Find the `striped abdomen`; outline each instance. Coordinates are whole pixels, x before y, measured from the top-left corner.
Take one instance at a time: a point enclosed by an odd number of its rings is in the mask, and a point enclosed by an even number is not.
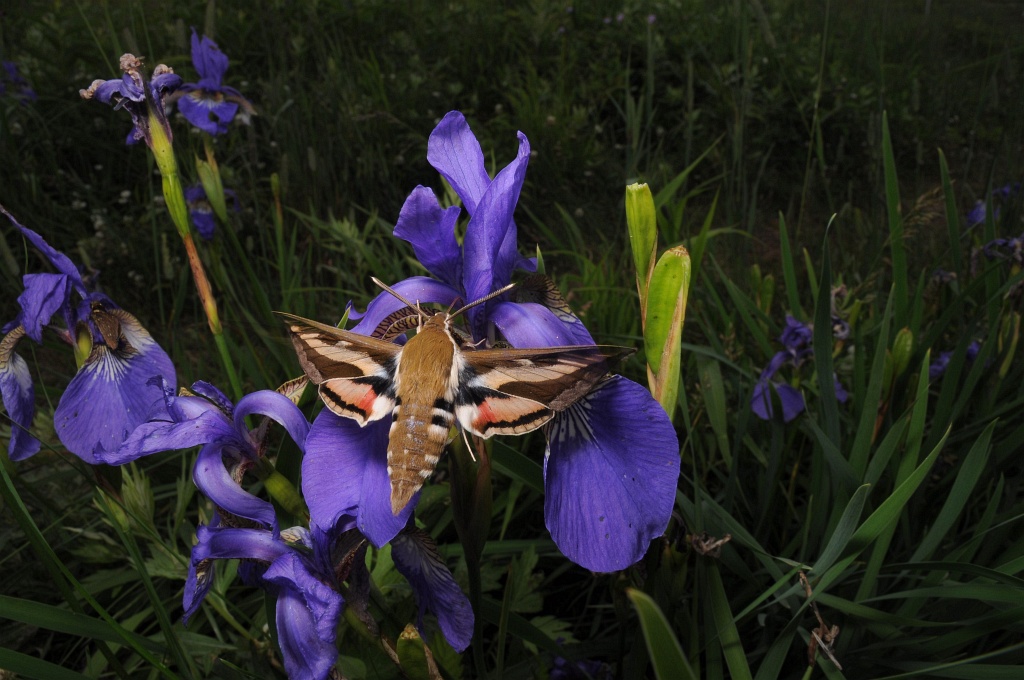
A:
[[[448,440],[449,433],[454,423],[454,404],[458,373],[455,369],[455,343],[444,328],[444,315],[437,315],[427,321],[417,335],[410,339],[403,349],[399,359],[396,375],[396,397],[387,455],[392,511],[397,516],[432,473]]]

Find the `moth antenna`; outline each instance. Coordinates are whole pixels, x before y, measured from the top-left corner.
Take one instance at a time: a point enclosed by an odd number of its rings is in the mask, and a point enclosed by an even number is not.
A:
[[[449,315],[449,318],[453,318],[457,317],[468,310],[480,304],[482,304],[492,299],[505,293],[518,285],[515,283],[510,283],[504,287],[474,301],[462,307],[452,314]]]
[[[418,301],[414,304],[395,290],[375,277],[371,276],[371,280],[378,286],[409,307],[415,309],[418,314],[420,327],[425,315]]]

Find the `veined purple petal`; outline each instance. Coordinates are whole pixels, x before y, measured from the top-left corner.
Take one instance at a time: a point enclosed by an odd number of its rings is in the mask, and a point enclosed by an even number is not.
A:
[[[166,451],[185,449],[215,441],[222,442],[228,438],[236,436],[234,429],[224,416],[215,410],[210,410],[184,422],[162,421],[158,420],[143,423],[135,428],[121,446],[115,452],[95,451],[95,458],[100,462],[111,465],[121,465],[146,455]]]
[[[33,386],[27,363],[13,351],[17,343],[24,334],[24,329],[18,326],[0,339],[0,393],[7,415],[11,421],[11,435],[8,447],[8,454],[11,460],[20,461],[37,453],[41,446],[40,441],[29,433],[35,410]]]
[[[327,641],[316,634],[317,622],[307,600],[302,593],[290,588],[282,588],[279,593],[276,605],[276,616],[278,639],[286,672],[290,680],[325,680],[335,664],[338,652],[333,636]]]
[[[302,413],[293,402],[283,395],[269,390],[261,390],[245,396],[237,404],[234,415],[234,424],[237,432],[246,432],[245,418],[251,414],[265,415],[284,427],[300,449],[304,451],[304,443],[309,430],[309,424]]]
[[[177,100],[178,109],[186,119],[194,126],[212,135],[224,134],[228,131],[228,127],[238,112],[239,104],[234,102],[224,100],[215,93],[211,94],[203,90],[194,90],[185,94]]]
[[[223,456],[227,446],[222,442],[208,443],[201,449],[193,470],[193,481],[202,493],[219,507],[234,515],[259,522],[268,528],[276,535],[278,530],[275,510],[270,502],[261,499],[249,493],[236,482],[225,465]],[[232,451],[227,453],[235,455]]]
[[[448,306],[457,299],[462,299],[461,291],[451,286],[426,277],[418,276],[405,279],[391,286],[394,290],[413,303],[437,303]],[[371,334],[384,319],[406,305],[386,291],[380,294],[370,302],[365,313],[353,318],[360,318],[359,322],[350,330],[365,335]]]
[[[23,276],[24,291],[18,297],[18,303],[22,310],[19,319],[27,335],[38,343],[42,343],[42,329],[50,320],[53,314],[67,305],[71,290],[71,280],[63,273],[36,273]]]
[[[234,406],[231,400],[218,388],[214,385],[205,381],[195,381],[190,388],[190,391],[208,400],[218,407],[218,409],[230,418],[233,414]]]
[[[59,402],[54,415],[55,428],[62,444],[89,464],[98,463],[94,455],[98,448],[108,452],[117,450],[135,428],[155,415],[166,412],[163,389],[148,382],[155,376],[162,376],[172,385],[176,384],[174,368],[170,359],[132,315],[122,312],[119,316],[122,332],[132,351],[124,353],[110,350],[103,344],[94,346],[92,354],[69,384]]]
[[[615,376],[582,400],[557,416],[549,430],[549,451],[545,461],[545,521],[555,543],[569,559],[594,572],[609,572],[625,568],[641,558],[652,540],[663,533],[668,523],[674,503],[680,464],[678,438],[667,415],[646,389],[634,382]]]
[[[555,347],[560,346],[586,344],[594,344],[593,339],[582,323],[567,324],[560,319],[549,309],[537,303],[518,303],[504,301],[496,303],[489,318],[501,332],[502,336],[514,347],[523,348]]]
[[[429,135],[427,157],[428,161],[451,185],[471,215],[476,212],[477,205],[491,181],[486,169],[483,152],[462,113],[458,111],[450,111]]]
[[[200,84],[206,87],[219,87],[224,74],[228,68],[229,60],[227,56],[223,54],[215,42],[203,34],[201,39],[193,27],[191,39],[191,54],[193,63],[200,76]]]
[[[387,473],[386,451],[391,421],[388,417],[360,427],[354,420],[340,417],[325,409],[315,418],[306,440],[306,450],[302,465],[302,491],[310,511],[311,523],[326,529],[333,527],[346,515],[355,517],[358,529],[378,548],[389,541],[404,527],[418,500],[418,493],[397,517],[392,514],[390,502],[390,483]]]
[[[404,202],[393,235],[410,243],[418,260],[429,272],[442,281],[458,289],[462,283],[462,253],[455,236],[455,226],[461,210],[455,205],[443,210],[431,189],[418,185]]]
[[[470,211],[471,215],[464,241],[464,288],[469,300],[475,300],[510,282],[517,256],[515,227],[512,218],[525,177],[530,151],[529,141],[519,132],[519,150],[516,158],[498,173],[482,195],[475,211]],[[470,312],[475,327],[480,323],[477,319],[483,311],[478,307]]]
[[[474,625],[474,615],[468,599],[457,584],[427,535],[418,530],[402,532],[391,541],[393,558],[396,568],[406,577],[413,589],[419,608],[417,626],[424,637],[423,615],[428,610],[434,614],[447,641],[458,652],[464,651],[471,642]]]

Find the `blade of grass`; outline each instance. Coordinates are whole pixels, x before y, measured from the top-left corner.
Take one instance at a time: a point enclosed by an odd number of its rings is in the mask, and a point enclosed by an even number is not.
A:
[[[628,588],[626,592],[638,613],[646,644],[656,676],[659,680],[697,680],[697,676],[690,665],[670,624],[655,602],[649,595],[633,588]]]

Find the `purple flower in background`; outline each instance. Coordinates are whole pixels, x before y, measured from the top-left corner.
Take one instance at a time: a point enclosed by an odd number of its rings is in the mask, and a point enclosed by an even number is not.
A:
[[[983,222],[984,222],[987,212],[986,203],[982,200],[977,200],[972,208],[968,212],[965,219],[968,227],[972,227]],[[998,208],[994,216],[998,218]]]
[[[216,228],[216,219],[213,209],[201,184],[196,184],[184,189],[184,195],[190,216],[197,230],[202,238],[208,241],[213,238]],[[235,212],[239,212],[239,207],[237,195],[233,190],[225,189],[223,194],[232,198]]]
[[[156,122],[167,141],[173,137],[165,113],[164,98],[181,85],[181,78],[173,73],[171,68],[161,64],[154,69],[151,80],[147,81],[143,71],[141,59],[127,53],[120,58],[120,67],[125,74],[119,79],[95,80],[88,88],[78,91],[83,99],[95,99],[108,104],[113,104],[115,109],[126,109],[132,117],[133,126],[126,140],[126,144],[133,144],[143,139],[149,147],[153,149],[153,134],[152,123]]]
[[[983,247],[983,251],[985,255],[989,260],[996,259],[1001,259],[1009,261],[1013,265],[1019,267],[1024,265],[1024,233],[1016,238],[1006,239],[1000,238],[992,240]]]
[[[18,100],[23,104],[37,100],[37,95],[28,82],[20,73],[17,64],[12,61],[0,61],[0,97],[8,96]]]
[[[943,375],[948,368],[949,363],[955,351],[943,351],[929,367],[929,379],[934,380]],[[972,341],[967,347],[965,356],[968,362],[973,362],[976,358],[980,350],[980,343],[977,341]]]
[[[200,38],[193,27],[191,42],[192,61],[199,75],[199,83],[185,83],[169,100],[177,102],[179,110],[192,125],[211,135],[225,134],[229,124],[237,117],[243,123],[248,124],[251,116],[255,113],[252,105],[237,89],[221,84],[229,63],[228,57],[221,52],[216,43],[205,35]]]
[[[50,246],[35,232],[21,225],[1,206],[2,211],[31,244],[41,251],[58,272],[54,273],[26,274],[23,278],[24,289],[18,298],[20,311],[16,319],[3,328],[5,335],[0,344],[0,387],[5,407],[13,423],[8,452],[13,460],[25,459],[38,451],[40,443],[29,431],[34,413],[34,394],[26,363],[14,353],[15,345],[24,335],[41,344],[43,330],[59,312],[65,326],[57,330],[59,337],[75,348],[80,367],[58,402],[54,415],[56,433],[66,448],[90,464],[98,463],[102,453],[116,450],[135,428],[163,408],[162,391],[148,383],[156,376],[162,376],[172,387],[176,384],[175,371],[170,359],[135,318],[85,283],[78,269],[70,259]]]
[[[788,365],[797,368],[813,356],[813,329],[787,314],[786,324],[779,338],[785,349],[773,355],[768,365],[761,373],[755,386],[751,400],[751,409],[761,420],[771,420],[774,414],[771,391],[773,387],[781,403],[783,421],[788,423],[805,410],[805,401],[800,391],[787,383],[774,381],[773,377],[783,366]],[[846,403],[848,394],[836,377],[835,384],[836,399],[841,403]],[[833,317],[833,333],[845,332],[844,338],[848,333],[848,327],[839,317]]]
[[[547,427],[548,447],[545,457],[545,521],[554,541],[568,558],[593,571],[604,572],[625,568],[641,558],[651,540],[664,531],[672,510],[679,468],[678,441],[668,416],[644,387],[616,375],[554,418]],[[418,259],[435,278],[411,277],[392,286],[409,300],[445,305],[478,299],[508,284],[515,268],[533,270],[534,263],[518,254],[513,216],[530,154],[529,142],[520,132],[518,156],[492,179],[486,172],[483,152],[461,113],[451,112],[437,125],[428,142],[428,160],[454,188],[470,217],[461,247],[454,234],[460,207],[442,208],[431,189],[418,186],[405,202],[393,233],[410,242]],[[325,409],[313,423],[303,464],[303,489],[313,518],[326,527],[355,507],[359,529],[378,546],[404,527],[416,498],[396,517],[391,514],[386,452],[390,423],[383,419],[362,427]],[[467,312],[470,333],[476,342],[492,343],[499,335],[514,347],[544,347],[594,343],[584,325],[569,313],[532,302],[515,302],[507,293]],[[405,305],[386,293],[372,301],[353,330],[367,334]]]

